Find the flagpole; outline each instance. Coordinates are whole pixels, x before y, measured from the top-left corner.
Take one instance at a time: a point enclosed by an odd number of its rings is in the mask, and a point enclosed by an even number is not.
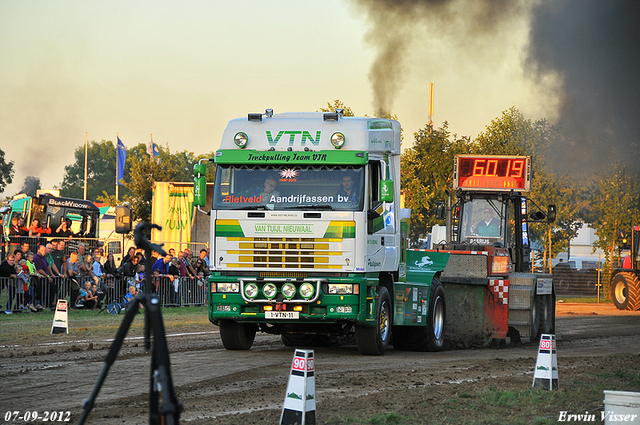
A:
[[[86,132],[85,143],[85,153],[84,174],[84,191],[83,196],[84,196],[83,200],[87,200],[87,187],[88,165],[88,132]]]
[[[116,178],[115,189],[115,193],[116,203],[119,199],[119,195],[118,168],[118,160],[119,162],[118,148],[119,132],[117,132],[116,151]]]

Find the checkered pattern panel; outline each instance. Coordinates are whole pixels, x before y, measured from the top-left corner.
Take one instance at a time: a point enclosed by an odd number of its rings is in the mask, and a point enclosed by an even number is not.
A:
[[[508,304],[509,294],[509,281],[501,279],[493,279],[489,281],[489,286],[493,292],[498,298],[498,301],[504,304]]]

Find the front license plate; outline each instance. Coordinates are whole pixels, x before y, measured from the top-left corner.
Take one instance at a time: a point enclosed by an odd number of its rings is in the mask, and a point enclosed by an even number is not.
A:
[[[265,314],[265,318],[268,319],[298,319],[299,317],[299,312],[295,311],[266,311]]]

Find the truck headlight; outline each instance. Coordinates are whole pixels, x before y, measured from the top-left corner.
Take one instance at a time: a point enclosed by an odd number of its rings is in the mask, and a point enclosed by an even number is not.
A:
[[[236,282],[221,282],[217,283],[217,292],[222,293],[238,293],[239,291],[239,284]]]
[[[301,285],[300,289],[300,293],[304,299],[309,299],[313,297],[314,295],[315,289],[314,287],[311,283],[307,282]]]
[[[244,293],[247,298],[252,299],[256,297],[258,293],[258,286],[254,283],[248,283],[244,288]]]
[[[328,293],[331,294],[353,294],[354,292],[353,288],[353,284],[335,284],[329,283],[328,286]]]
[[[234,143],[240,148],[245,148],[248,142],[248,137],[246,133],[242,132],[238,132],[234,137]]]
[[[277,292],[277,289],[275,285],[271,283],[267,283],[262,289],[263,293],[267,299],[272,299],[276,296]]]
[[[333,146],[337,149],[341,148],[344,144],[345,142],[345,135],[339,132],[337,132],[332,134],[331,138],[331,142]]]
[[[282,292],[285,298],[290,299],[294,297],[296,292],[296,286],[290,283],[286,283],[282,288]]]

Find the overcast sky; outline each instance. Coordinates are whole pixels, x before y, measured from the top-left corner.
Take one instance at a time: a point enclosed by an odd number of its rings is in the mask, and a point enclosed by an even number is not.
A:
[[[74,149],[84,144],[86,131],[90,141],[115,140],[117,131],[127,147],[148,142],[150,133],[157,144],[168,147],[172,152],[186,150],[198,154],[216,150],[227,122],[250,112],[314,111],[339,98],[358,115],[373,115],[376,110],[370,72],[380,50],[368,9],[360,3],[336,0],[311,1],[289,0],[257,1],[73,1],[0,0],[0,144],[6,159],[15,161],[15,180],[0,197],[17,193],[28,174],[41,178],[43,189],[61,185],[65,165],[72,163]],[[428,82],[435,82],[435,126],[448,120],[451,132],[474,137],[511,105],[517,107],[528,118],[554,118],[554,97],[547,86],[530,81],[523,63],[529,28],[527,13],[518,13],[490,35],[474,36],[472,28],[466,31],[464,40],[454,35],[464,22],[406,21],[400,15],[388,25],[403,29],[407,44],[394,72],[398,77],[391,91],[391,112],[397,115],[405,131],[404,147],[411,146],[412,134],[428,122]]]

